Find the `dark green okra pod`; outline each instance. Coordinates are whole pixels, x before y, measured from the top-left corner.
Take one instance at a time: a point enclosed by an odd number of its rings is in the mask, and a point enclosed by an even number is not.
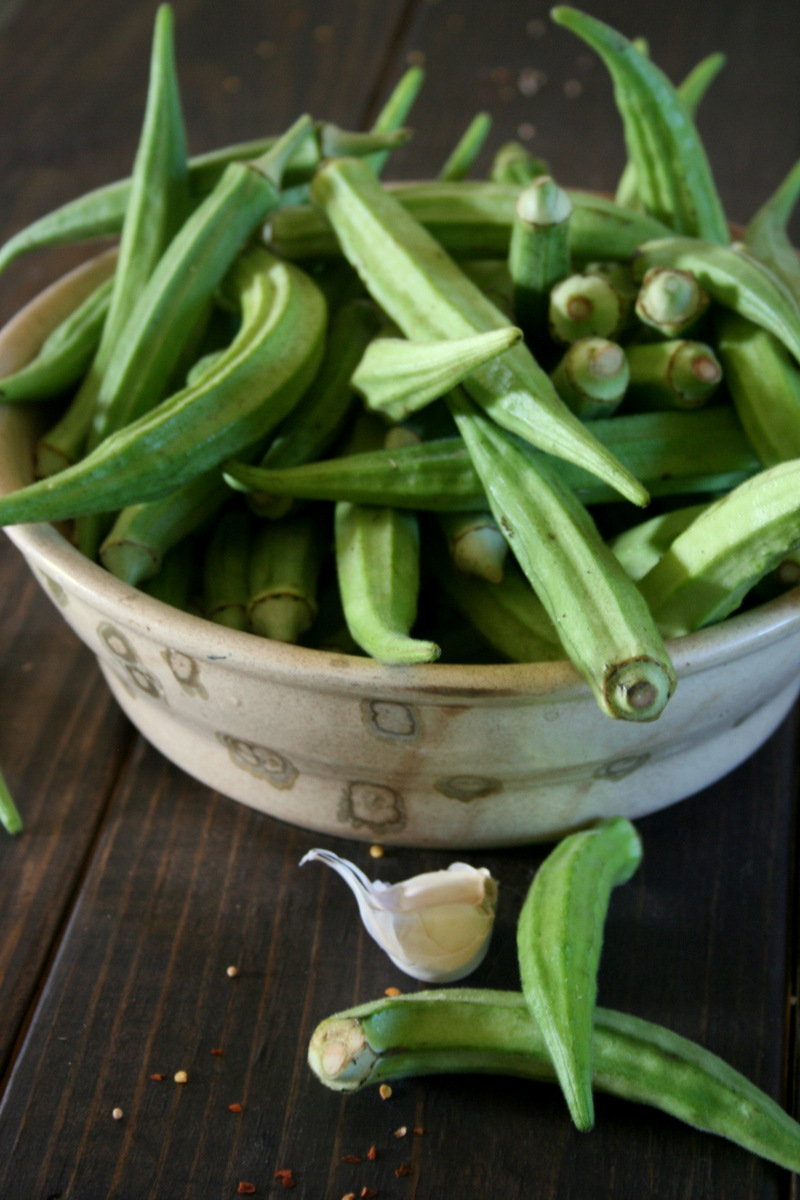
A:
[[[414,1076],[451,1073],[499,1074],[555,1082],[555,1071],[543,1037],[521,993],[457,987],[384,998],[331,1016],[317,1027],[309,1045],[309,1065],[323,1084],[339,1092],[353,1092],[365,1085]],[[629,1015],[598,1007],[595,1012],[593,1082],[594,1089],[655,1107],[699,1129],[725,1137],[748,1150],[791,1171],[800,1171],[800,1126],[766,1094],[708,1050],[660,1026]]]
[[[521,911],[517,929],[517,946],[523,994],[545,1041],[574,1122],[579,1130],[590,1130],[594,1122],[592,1086],[593,1051],[592,1046],[598,971],[606,915],[612,888],[629,880],[641,862],[642,848],[637,832],[627,819],[618,817],[598,822],[593,828],[570,835],[561,841],[538,869]]]
[[[199,610],[195,606],[195,595],[199,581],[197,567],[197,549],[192,538],[187,537],[165,553],[158,572],[140,585],[140,589],[151,597],[182,611],[200,615]]]
[[[617,106],[623,119],[625,137],[629,158],[635,164],[638,191],[646,210],[680,233],[696,236],[724,244],[730,241],[727,223],[713,180],[707,158],[688,108],[666,76],[625,38],[603,22],[572,8],[561,6],[552,10],[553,19],[583,39],[604,61],[613,81]]]
[[[203,608],[208,620],[242,632],[248,628],[247,609],[249,594],[249,561],[251,542],[251,520],[246,510],[229,509],[215,524],[207,543],[203,560]]]
[[[722,368],[712,348],[707,344],[680,339],[678,340],[632,345],[627,348],[626,353],[630,376],[627,394],[627,406],[632,409],[649,410],[676,408],[683,409],[697,408],[707,403],[723,378]]]
[[[374,298],[411,340],[464,336],[509,326],[506,319],[463,274],[425,230],[377,182],[365,166],[356,160],[339,160],[320,169],[311,191],[335,226],[345,254],[361,274]],[[521,342],[503,355],[473,372],[464,383],[470,394],[495,421],[551,453],[582,465],[604,479],[635,503],[646,503],[647,493],[561,402],[551,383]]]
[[[548,305],[551,289],[568,275],[570,270],[569,237],[569,223],[573,207],[568,195],[548,175],[537,179],[521,192],[516,204],[512,228],[508,263],[513,286],[513,304],[515,316],[533,344],[541,342],[546,335]]]
[[[307,511],[301,515],[264,523],[255,535],[249,560],[247,617],[254,632],[271,639],[294,644],[312,626],[317,610],[317,583],[325,547],[319,512]]]

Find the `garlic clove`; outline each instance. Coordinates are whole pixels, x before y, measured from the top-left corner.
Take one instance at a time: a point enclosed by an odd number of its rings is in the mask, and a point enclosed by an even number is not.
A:
[[[356,865],[329,851],[316,849],[308,852],[300,862],[322,861],[334,869],[346,882],[355,896],[365,928],[399,969],[410,976],[428,982],[450,982],[463,978],[477,967],[485,956],[493,928],[498,886],[486,868],[474,868],[464,863],[453,863],[445,870],[426,873],[393,885],[371,880]]]

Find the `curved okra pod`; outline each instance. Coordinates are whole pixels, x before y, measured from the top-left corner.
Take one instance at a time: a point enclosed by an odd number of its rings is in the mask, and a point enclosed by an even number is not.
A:
[[[788,552],[800,546],[800,461],[792,460],[764,470],[706,508],[672,544],[669,550],[638,584],[660,629],[666,637],[678,637],[723,619],[738,608],[747,592],[763,577],[776,568]]]
[[[708,505],[698,504],[663,513],[628,529],[611,540],[608,545],[630,578],[636,582],[643,578],[669,549],[672,543]]]
[[[800,309],[784,284],[756,259],[733,248],[698,239],[679,237],[658,240],[643,244],[637,251],[633,261],[634,276],[641,279],[650,268],[658,266],[675,268],[691,272],[713,300],[723,307],[731,309],[772,333],[791,351],[795,358],[800,359]]]
[[[140,585],[141,589],[148,595],[182,611],[195,612],[193,600],[197,581],[197,550],[191,538],[186,538],[165,553],[159,571]]]
[[[340,433],[355,398],[350,379],[370,341],[377,332],[380,321],[375,306],[367,300],[353,300],[334,311],[329,326],[324,357],[313,383],[278,431],[259,464],[262,469],[283,469],[312,461],[327,451]],[[249,505],[258,516],[276,518],[283,516],[291,506],[291,497],[254,493],[249,498]]]
[[[475,116],[445,162],[439,173],[439,178],[444,181],[460,180],[466,177],[479,155],[491,130],[492,119],[489,113],[481,112]]]
[[[701,101],[726,62],[725,54],[713,53],[698,63],[678,86],[677,90],[680,97],[693,118]],[[616,201],[621,204],[636,207],[639,201],[636,166],[630,161],[620,177],[615,196]],[[633,44],[641,52],[647,55],[647,47],[641,45],[639,39],[634,39]]]
[[[717,351],[723,366],[727,386],[745,432],[764,466],[771,466],[783,461],[800,457],[800,370],[782,344],[768,332],[735,313],[721,311],[716,318]]]
[[[642,280],[635,304],[635,311],[639,320],[662,336],[669,338],[681,337],[699,321],[708,309],[710,298],[690,272],[656,267],[647,271]]]
[[[550,290],[570,273],[569,223],[573,207],[568,195],[548,176],[541,176],[520,193],[514,213],[508,262],[513,288],[513,306],[515,316],[531,341],[541,340],[546,324]]]
[[[611,716],[636,721],[656,719],[675,690],[675,672],[645,603],[603,541],[585,509],[560,480],[543,455],[522,451],[517,441],[490,421],[459,391],[452,392],[449,405],[486,492],[491,509],[514,554],[556,626],[567,655],[590,686],[601,709]]]
[[[563,6],[553,9],[552,16],[555,22],[571,30],[600,55],[613,79],[616,103],[622,117],[628,154],[636,169],[638,191],[646,210],[680,233],[696,236],[724,244],[730,241],[727,223],[713,180],[707,158],[688,108],[666,76],[626,38],[601,21],[572,8]]]
[[[586,274],[574,274],[563,279],[551,289],[548,305],[548,323],[551,336],[555,341],[568,344],[584,338],[597,338],[612,339],[621,332],[627,314],[622,299],[606,278],[600,275]]]
[[[507,258],[516,201],[521,189],[516,185],[471,181],[390,184],[385,186],[415,220],[419,221],[445,250],[457,258],[472,259]],[[625,208],[589,191],[567,190],[573,207],[569,230],[570,253],[575,260],[612,259],[626,262],[641,243],[671,235],[669,227],[646,214]],[[277,209],[264,230],[269,246],[283,258],[295,260],[340,258],[342,250],[330,222],[320,210],[307,204]]]
[[[382,504],[432,511],[485,510],[487,497],[461,438],[444,437],[417,445],[354,454],[351,459],[328,460],[286,470],[264,471],[241,462],[225,464],[225,480],[235,489],[313,500],[347,500],[353,503]],[[646,484],[654,496],[728,491],[759,470],[761,465],[735,414],[725,407],[692,412],[653,412],[595,420],[592,424],[597,436]],[[579,468],[561,464],[558,477],[586,504],[610,503],[618,499],[616,492]]]
[[[498,585],[503,579],[504,566],[508,551],[508,544],[492,515],[488,512],[464,511],[440,514],[439,523],[446,538],[452,562],[460,573],[481,578]]]
[[[680,340],[632,345],[627,348],[626,353],[630,376],[627,396],[628,406],[642,410],[670,409],[695,409],[707,403],[723,378],[722,368],[712,348],[704,343]]]
[[[800,305],[800,261],[787,233],[787,224],[800,196],[800,161],[795,164],[779,187],[749,222],[744,233],[744,242],[756,257],[781,278]]]
[[[522,331],[513,325],[463,337],[420,342],[397,338],[375,338],[367,348],[352,377],[352,386],[361,394],[369,408],[399,422],[441,396],[466,378],[469,374],[514,346],[522,337]]]
[[[0,524],[62,519],[87,513],[111,511],[164,496],[266,436],[285,417],[309,385],[318,367],[325,327],[325,302],[306,274],[257,248],[242,256],[232,270],[227,286],[241,300],[242,320],[240,331],[214,368],[193,385],[164,400],[156,409],[110,436],[80,463],[0,499]]]
[[[17,371],[0,379],[0,402],[17,402],[46,400],[65,392],[79,381],[90,364],[100,339],[101,329],[106,318],[113,281],[110,277],[100,284],[47,338],[35,358]],[[109,269],[113,270],[113,263],[109,262]]]
[[[509,327],[505,317],[458,268],[429,234],[380,186],[366,166],[357,160],[341,160],[328,163],[317,175],[312,186],[313,195],[335,227],[346,256],[357,269],[376,300],[411,340],[459,337]],[[647,493],[561,402],[551,383],[522,342],[467,377],[464,387],[495,421],[548,452],[588,468],[638,505],[647,502]]]
[[[458,987],[412,993],[364,1004],[329,1017],[316,1028],[309,1045],[308,1064],[322,1083],[339,1092],[353,1092],[365,1085],[414,1076],[451,1073],[499,1074],[555,1082],[556,1075],[544,1038],[520,993]],[[710,1051],[654,1023],[601,1007],[595,1010],[593,1085],[597,1090],[661,1109],[694,1127],[729,1139],[746,1149],[791,1171],[800,1171],[800,1126],[762,1091]]]
[[[317,613],[317,584],[324,548],[321,526],[318,513],[311,511],[298,516],[264,523],[255,536],[250,553],[248,583],[247,617],[254,632],[271,639],[294,644],[311,626]]]
[[[251,520],[246,510],[230,508],[216,523],[206,546],[203,562],[203,607],[206,617],[213,622],[242,631],[248,629],[247,606],[249,595],[249,560],[251,544]]]
[[[9,834],[16,834],[22,831],[23,825],[21,817],[1,771],[0,773],[0,822]]]
[[[425,79],[424,71],[419,67],[410,67],[401,77],[372,126],[373,132],[391,132],[403,126],[414,104]],[[381,150],[370,154],[366,159],[376,175],[380,174],[389,156],[389,151]]]
[[[619,817],[598,822],[593,828],[570,835],[561,841],[538,869],[521,911],[517,928],[517,947],[523,994],[544,1039],[575,1125],[581,1130],[590,1130],[594,1122],[592,1086],[592,1043],[598,972],[605,920],[612,888],[629,880],[641,863],[642,847],[637,832],[627,819]]]
[[[490,178],[493,183],[518,185],[524,187],[531,183],[538,177],[549,174],[549,168],[543,160],[534,156],[520,143],[511,141],[500,147],[494,157],[490,172]]]
[[[583,420],[610,417],[622,401],[628,385],[630,373],[627,359],[621,347],[615,343],[601,338],[583,338],[571,344],[551,374],[552,381],[563,401]]]
[[[566,656],[556,630],[541,602],[519,569],[513,563],[506,569],[500,582],[494,583],[472,576],[466,576],[442,555],[431,556],[431,562],[438,581],[461,613],[503,659],[521,662],[539,662],[563,660]]]

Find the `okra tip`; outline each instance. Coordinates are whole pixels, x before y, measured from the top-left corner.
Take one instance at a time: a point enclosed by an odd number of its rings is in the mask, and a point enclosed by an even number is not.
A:
[[[637,721],[653,721],[660,715],[676,686],[674,674],[668,665],[650,657],[642,656],[624,662],[613,667],[604,681],[604,699],[608,711],[613,717]]]
[[[332,1017],[322,1022],[315,1031],[309,1044],[308,1059],[309,1065],[321,1082],[331,1089],[343,1092],[353,1092],[367,1081],[377,1058],[376,1054],[369,1045],[360,1021],[354,1017]]]

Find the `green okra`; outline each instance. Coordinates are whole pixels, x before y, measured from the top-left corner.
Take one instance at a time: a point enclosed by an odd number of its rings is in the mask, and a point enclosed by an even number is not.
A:
[[[311,382],[320,361],[326,314],[323,298],[309,278],[298,269],[278,261],[262,249],[253,249],[238,259],[226,284],[242,305],[242,328],[214,369],[197,384],[166,399],[151,412],[113,434],[78,464],[0,499],[0,524],[65,519],[86,513],[115,511],[125,506],[161,498],[263,438],[287,415]]]
[[[700,286],[694,275],[687,271],[656,267],[647,271],[644,276],[636,299],[635,310],[639,320],[662,336],[669,338],[682,337],[702,318],[709,306],[710,296]]]
[[[460,337],[509,326],[503,314],[469,281],[429,234],[379,184],[359,160],[340,160],[324,166],[313,181],[312,194],[334,225],[346,256],[358,270],[376,301],[412,340]],[[463,385],[494,420],[556,456],[574,461],[599,475],[636,504],[646,503],[647,493],[561,402],[550,381],[521,342],[469,376]]]
[[[21,817],[7,784],[0,771],[0,822],[8,833],[13,835],[21,832],[23,825]]]
[[[368,408],[399,422],[443,395],[474,371],[514,346],[522,338],[522,331],[513,325],[463,337],[426,341],[412,341],[401,338],[375,338],[367,348],[352,377],[352,385],[364,399]]]
[[[402,75],[376,119],[372,128],[375,133],[385,132],[389,133],[401,127],[411,111],[424,82],[425,74],[421,68],[416,66],[410,68]],[[389,150],[375,151],[367,157],[367,161],[377,176],[381,174],[389,155]]]
[[[650,571],[667,551],[677,536],[682,533],[695,518],[707,508],[708,504],[697,504],[663,513],[631,527],[611,540],[608,545],[630,578],[637,582]]]
[[[706,508],[673,543],[656,565],[642,578],[638,585],[665,637],[679,637],[727,617],[738,608],[747,592],[762,578],[777,567],[784,557],[800,546],[800,460],[791,460],[764,470]]]
[[[230,628],[244,631],[248,628],[247,607],[249,596],[249,560],[252,534],[249,514],[244,509],[229,509],[216,522],[207,543],[203,559],[203,608],[207,619]]]
[[[91,362],[100,339],[101,330],[107,314],[113,279],[107,278],[66,317],[46,339],[33,360],[15,372],[0,379],[0,402],[18,402],[46,400],[63,393],[78,383]]]
[[[763,465],[768,467],[789,459],[800,458],[800,369],[782,344],[768,332],[735,313],[720,311],[715,322],[717,335],[716,348],[724,370],[727,387],[745,432]]]
[[[498,585],[503,579],[504,567],[508,552],[508,544],[492,515],[488,512],[463,511],[440,514],[439,523],[446,538],[452,562],[460,573],[481,578]]]
[[[579,1130],[590,1130],[594,1122],[593,1085],[593,1036],[598,970],[606,915],[612,888],[629,880],[641,863],[642,845],[634,826],[624,817],[615,817],[564,838],[539,867],[521,910],[517,928],[517,947],[523,995],[544,1039],[573,1120]]]
[[[793,167],[777,189],[748,223],[744,233],[744,244],[769,268],[780,278],[800,305],[800,261],[787,233],[787,224],[800,196],[800,160]]]
[[[569,347],[551,374],[551,378],[561,399],[583,420],[610,417],[622,401],[627,389],[630,375],[627,358],[619,345],[605,338],[580,338]]]
[[[392,183],[386,189],[419,221],[447,252],[457,258],[471,259],[508,258],[515,205],[521,189],[515,185],[470,181],[438,182]],[[626,262],[641,243],[670,235],[670,227],[643,213],[623,207],[594,193],[572,189],[567,192],[573,206],[569,229],[570,252],[574,260],[612,259]],[[296,261],[338,259],[343,251],[326,215],[310,204],[282,208],[273,213],[264,233],[270,247],[282,257]]]
[[[348,628],[355,642],[377,661],[392,664],[408,664],[434,661],[441,653],[436,643],[409,636],[416,618],[419,587],[419,531],[415,514],[386,507],[368,508],[341,501],[335,508],[335,539],[337,572],[342,604]]]
[[[645,209],[680,233],[724,244],[730,241],[728,226],[705,152],[688,108],[666,76],[625,38],[606,24],[573,8],[563,6],[553,9],[552,18],[559,24],[571,30],[600,55],[613,79],[616,103],[622,117],[628,155],[637,172],[637,188]]]
[[[675,687],[675,673],[647,606],[603,541],[586,510],[562,482],[544,455],[521,450],[518,441],[495,425],[459,390],[449,396],[449,405],[487,495],[490,508],[517,559],[556,626],[566,653],[591,688],[601,709],[610,716],[630,720],[653,720],[662,712]]]
[[[517,185],[525,187],[540,176],[549,174],[549,168],[543,160],[533,155],[520,143],[512,141],[501,146],[494,156],[490,172],[490,180],[495,183]]]
[[[644,410],[667,409],[671,408],[690,409],[698,408],[708,402],[723,378],[722,368],[711,346],[688,340],[678,339],[662,342],[637,344],[627,347],[626,354],[630,375],[627,397],[629,407]]]
[[[368,300],[352,300],[334,311],[330,321],[325,353],[317,375],[307,392],[282,424],[260,462],[260,467],[266,469],[283,469],[312,461],[327,451],[339,435],[355,398],[351,377],[379,326],[379,318],[375,306]],[[250,506],[257,515],[274,519],[283,516],[291,506],[292,498],[255,492],[249,499]]]
[[[715,302],[738,313],[774,334],[796,358],[800,360],[800,309],[783,283],[756,259],[733,248],[694,238],[676,237],[645,243],[637,250],[633,262],[634,276],[641,279],[651,267],[671,267],[691,272]]]
[[[528,581],[514,562],[507,567],[500,582],[492,582],[473,576],[465,576],[444,555],[431,556],[432,567],[439,583],[460,612],[503,659],[521,662],[541,662],[562,660],[566,655],[554,625]]]
[[[702,100],[713,82],[725,64],[725,54],[713,53],[698,63],[678,86],[677,92],[693,119]],[[639,201],[637,175],[634,163],[629,162],[620,178],[615,197],[618,203],[636,208]],[[640,39],[634,39],[634,44],[641,53],[647,54],[647,47],[639,44]]]
[[[264,492],[311,500],[346,500],[353,503],[382,504],[432,511],[485,510],[486,494],[461,438],[439,437],[418,445],[353,454],[352,459],[327,460],[287,470],[264,471],[244,463],[226,463],[224,471],[227,483],[236,490]],[[734,412],[721,407],[693,412],[651,412],[594,420],[594,433],[658,496],[728,491],[758,471],[761,465]],[[586,504],[610,503],[618,499],[617,492],[581,469],[560,463],[559,478]],[[523,453],[527,453],[525,442],[518,443]]]
[[[570,274],[569,225],[573,207],[568,195],[548,176],[541,176],[521,192],[517,201],[513,220],[508,262],[510,275],[513,282],[513,308],[516,319],[534,342],[541,339],[546,326],[549,297],[552,288]]]
[[[312,626],[317,610],[317,584],[324,551],[324,545],[318,512],[310,511],[298,516],[264,523],[254,537],[249,559],[247,617],[252,630],[266,638],[294,644]]]
[[[451,181],[464,179],[476,161],[492,128],[492,119],[489,113],[481,112],[474,117],[443,165],[439,173],[439,178],[444,181]]]
[[[554,1082],[556,1075],[545,1041],[521,993],[454,987],[380,999],[330,1016],[318,1025],[309,1044],[308,1065],[324,1085],[339,1092],[353,1092],[366,1085],[405,1077],[451,1073],[499,1074]],[[596,1090],[655,1107],[703,1131],[717,1134],[772,1162],[792,1171],[800,1171],[800,1126],[767,1095],[710,1051],[656,1024],[600,1007],[595,1010],[593,1046],[593,1085]]]
[[[181,611],[194,612],[194,594],[197,581],[197,549],[192,538],[187,537],[165,553],[157,573],[141,583],[140,589],[152,598],[159,600]]]
[[[620,333],[624,324],[626,315],[625,307],[619,294],[603,276],[588,274],[573,274],[563,279],[553,287],[550,293],[548,307],[548,324],[551,336],[555,341],[568,344],[584,338],[595,337],[612,339]]]

